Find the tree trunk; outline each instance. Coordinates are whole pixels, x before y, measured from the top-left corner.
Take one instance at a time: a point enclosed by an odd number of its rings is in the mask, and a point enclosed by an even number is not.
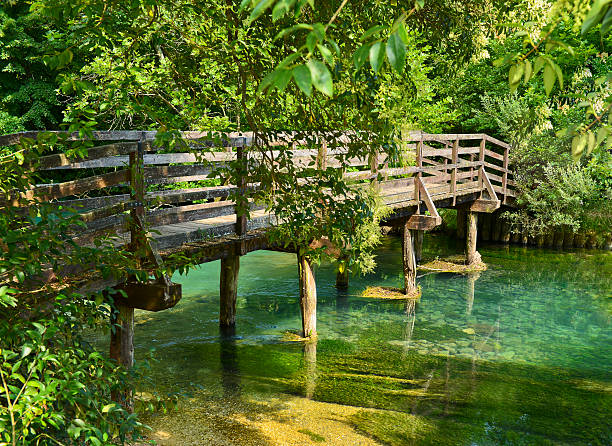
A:
[[[310,259],[306,256],[298,254],[298,268],[299,276],[300,298],[300,307],[302,318],[302,337],[312,337],[316,336],[316,308],[317,302],[316,285],[314,273]]]
[[[238,278],[239,274],[240,256],[232,254],[227,257],[221,259],[220,282],[220,313],[219,322],[221,326],[235,326]]]

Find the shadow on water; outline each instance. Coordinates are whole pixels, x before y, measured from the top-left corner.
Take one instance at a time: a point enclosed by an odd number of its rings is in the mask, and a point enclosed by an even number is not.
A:
[[[377,272],[364,278],[353,278],[348,291],[335,289],[335,269],[325,264],[317,270],[319,340],[307,343],[285,342],[284,333],[300,326],[294,256],[275,253],[256,253],[246,256],[241,266],[236,330],[227,332],[218,329],[218,266],[210,263],[183,281],[187,294],[177,308],[156,314],[137,313],[137,352],[154,345],[160,360],[153,368],[154,383],[161,392],[191,391],[194,396],[180,404],[180,414],[146,420],[159,432],[165,432],[171,437],[152,436],[162,444],[373,444],[374,440],[388,444],[524,445],[539,444],[612,445],[612,354],[612,257],[609,253],[577,252],[571,255],[549,250],[526,250],[493,245],[480,249],[490,269],[473,275],[432,274],[422,278],[423,295],[420,301],[387,302],[359,297],[367,285],[396,286],[402,282],[399,242],[389,238],[379,252]],[[444,238],[427,237],[424,257],[449,254],[460,248]],[[344,438],[345,443],[333,443],[333,438]]]

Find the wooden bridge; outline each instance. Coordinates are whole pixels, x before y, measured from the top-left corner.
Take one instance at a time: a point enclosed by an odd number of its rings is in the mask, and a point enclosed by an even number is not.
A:
[[[243,160],[248,167],[261,151],[261,142],[251,133],[230,133],[212,143],[209,133],[183,132],[182,138],[198,147],[206,147],[206,151],[189,150],[178,153],[163,153],[154,144],[156,132],[148,131],[93,131],[93,145],[84,157],[74,160],[61,153],[42,156],[34,167],[42,179],[65,177],[69,174],[78,179],[32,185],[30,189],[18,192],[4,205],[25,206],[28,200],[36,200],[78,210],[86,228],[72,237],[77,243],[86,245],[102,235],[111,233],[117,236],[116,244],[128,244],[135,251],[144,247],[159,266],[169,254],[180,252],[198,264],[221,259],[220,296],[220,325],[231,328],[235,322],[237,286],[240,256],[259,249],[281,249],[269,243],[265,230],[277,223],[275,217],[257,203],[251,202],[250,219],[236,212],[236,205],[230,198],[234,192],[245,193],[260,186],[249,182],[248,171],[237,183],[210,187],[190,187],[174,190],[163,187],[172,184],[208,180],[216,165]],[[366,159],[355,157],[345,160],[349,138],[340,136],[331,145],[324,136],[307,140],[297,140],[290,134],[265,147],[273,160],[281,145],[290,143],[293,165],[304,168],[313,164],[319,169],[351,167],[350,172],[343,170],[343,176],[358,186],[376,183],[385,204],[394,210],[383,224],[403,228],[405,288],[407,292],[416,287],[416,259],[423,232],[441,224],[438,208],[458,208],[467,216],[468,231],[466,249],[467,262],[479,259],[476,249],[477,213],[489,213],[513,201],[515,194],[512,173],[509,167],[509,145],[484,134],[431,134],[412,131],[401,143],[414,160],[413,165],[395,166],[383,151],[371,155]],[[120,301],[117,322],[122,328],[111,335],[111,355],[128,367],[133,363],[133,308],[157,311],[175,306],[181,296],[180,285],[174,284],[166,277],[159,277],[147,283],[98,283],[99,287],[111,285],[126,292],[128,298]],[[300,282],[300,302],[304,336],[316,335],[316,287],[312,267],[308,258],[298,255]],[[38,136],[37,131],[0,136],[0,146],[13,145]],[[347,271],[338,276],[338,286],[348,285]],[[64,134],[67,140],[79,141],[78,135]],[[250,146],[257,146],[258,150],[249,151]]]

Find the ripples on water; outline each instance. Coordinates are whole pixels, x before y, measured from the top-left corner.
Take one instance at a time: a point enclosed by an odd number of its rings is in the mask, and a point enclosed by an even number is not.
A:
[[[183,284],[184,299],[174,309],[158,313],[136,312],[136,356],[155,347],[154,385],[140,390],[185,394],[177,412],[147,420],[154,428],[153,437],[163,444],[395,444],[519,445],[542,444],[612,445],[612,253],[592,251],[570,252],[493,245],[479,249],[490,269],[477,275],[428,274],[419,279],[424,293],[418,303],[378,301],[359,297],[366,286],[401,285],[401,252],[399,239],[388,238],[379,251],[377,273],[352,280],[347,293],[334,289],[335,275],[331,265],[322,265],[317,269],[319,338],[316,344],[305,345],[287,341],[286,332],[300,328],[296,256],[269,252],[254,252],[241,259],[236,336],[220,336],[218,326],[218,286],[219,262],[206,264],[186,277],[174,277]],[[441,236],[425,238],[425,258],[461,252],[461,246]]]

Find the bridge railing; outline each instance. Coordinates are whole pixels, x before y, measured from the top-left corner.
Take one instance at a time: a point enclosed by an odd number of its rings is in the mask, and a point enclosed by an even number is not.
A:
[[[259,187],[245,178],[234,184],[200,187],[197,182],[210,179],[211,173],[221,166],[247,157],[256,163],[258,154],[247,149],[256,142],[252,133],[226,133],[212,142],[209,132],[183,132],[182,138],[205,149],[165,153],[153,144],[157,132],[143,131],[102,131],[93,133],[94,144],[83,158],[70,159],[63,153],[41,156],[33,167],[41,181],[20,192],[7,203],[14,206],[26,206],[29,199],[53,203],[60,209],[72,208],[79,212],[87,228],[74,235],[77,243],[88,244],[96,237],[108,233],[117,234],[126,242],[141,243],[146,227],[187,226],[195,221],[214,221],[206,235],[245,234],[248,230],[267,225],[268,218],[256,203],[249,203],[253,216],[248,222],[244,216],[236,216],[235,204],[230,198],[231,193]],[[347,178],[362,183],[376,182],[391,206],[409,202],[418,206],[423,202],[430,211],[432,199],[443,196],[453,200],[468,189],[476,191],[491,188],[505,199],[514,195],[512,175],[508,165],[509,145],[485,135],[443,135],[412,132],[404,142],[404,148],[413,153],[415,165],[394,166],[382,151],[366,158],[354,157],[347,158],[349,137],[335,135],[332,146],[323,135],[307,142],[288,133],[267,143],[271,159],[279,154],[278,146],[291,144],[292,161],[299,169],[314,165],[320,169],[348,166],[354,171],[344,173]],[[0,146],[16,144],[23,138],[36,138],[36,132],[0,136]],[[69,140],[79,140],[78,135],[63,135]],[[167,189],[173,185],[179,189]]]

